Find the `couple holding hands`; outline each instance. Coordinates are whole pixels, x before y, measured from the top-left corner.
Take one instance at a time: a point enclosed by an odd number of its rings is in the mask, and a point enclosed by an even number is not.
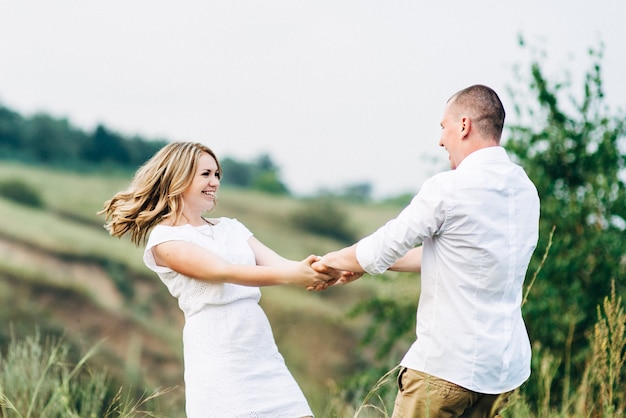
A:
[[[539,201],[535,187],[520,167],[512,163],[499,143],[504,123],[504,109],[496,93],[487,86],[473,85],[454,94],[444,107],[439,144],[447,150],[452,170],[437,175],[426,181],[408,206],[397,217],[352,246],[318,257],[312,255],[301,261],[287,260],[260,242],[242,223],[232,218],[207,218],[202,215],[214,208],[222,174],[219,162],[212,150],[200,143],[177,142],[166,145],[138,170],[128,190],[116,194],[105,204],[106,228],[116,238],[128,234],[136,245],[146,244],[143,262],[157,274],[176,299],[186,319],[183,332],[186,414],[188,418],[229,417],[286,418],[313,417],[310,407],[277,349],[267,317],[259,305],[261,286],[292,285],[320,291],[335,283],[349,283],[367,273],[376,275],[387,270],[421,272],[421,291],[417,314],[417,339],[402,360],[393,417],[496,417],[503,401],[530,376],[530,345],[521,313],[522,283],[538,237]]]

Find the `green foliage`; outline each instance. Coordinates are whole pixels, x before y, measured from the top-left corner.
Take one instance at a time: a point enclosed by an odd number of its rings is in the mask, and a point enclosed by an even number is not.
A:
[[[126,140],[121,136],[111,132],[103,126],[99,124],[93,134],[92,140],[88,147],[84,150],[84,155],[90,160],[98,163],[109,162],[118,163],[122,165],[126,165],[130,164],[130,154],[126,144]],[[146,159],[152,156],[148,155]]]
[[[252,184],[252,188],[268,193],[278,195],[285,194],[289,194],[287,187],[282,183],[278,177],[278,171],[265,171],[257,176]]]
[[[373,187],[371,183],[367,182],[362,182],[345,186],[341,194],[343,197],[354,202],[366,202],[370,200],[372,195]]]
[[[595,309],[608,291],[611,278],[615,279],[618,293],[623,291],[626,268],[626,239],[626,189],[623,182],[626,169],[626,119],[622,112],[611,113],[605,102],[601,76],[601,51],[591,50],[589,54],[592,63],[584,78],[582,95],[578,100],[572,92],[571,82],[550,82],[544,75],[541,62],[534,60],[530,66],[530,80],[520,78],[521,91],[512,92],[519,124],[511,127],[510,137],[504,145],[515,160],[523,166],[537,187],[541,200],[540,238],[537,249],[547,249],[535,252],[528,271],[530,293],[524,294],[524,314],[534,348],[533,377],[523,387],[521,398],[537,409],[539,416],[549,416],[560,401],[566,411],[572,401],[571,387],[586,387],[582,377],[590,354],[590,347],[583,331],[593,328]],[[393,322],[406,323],[404,330],[409,329],[408,319],[414,317],[414,309],[403,309],[402,304],[393,299],[374,298],[361,304],[358,311],[371,313],[374,318],[364,338],[376,350],[384,354],[394,338],[402,338],[403,328]],[[546,263],[548,248],[550,253]]]
[[[513,393],[499,415],[504,418],[603,418],[624,417],[626,413],[626,386],[622,383],[626,375],[625,363],[626,359],[626,315],[621,298],[616,296],[614,286],[609,297],[605,297],[602,306],[602,311],[598,305],[598,317],[589,336],[593,350],[587,352],[584,359],[587,367],[573,394],[562,399],[560,403],[555,403],[552,391],[558,368],[562,362],[561,357],[538,345],[534,346],[534,369],[532,378],[538,382],[541,390],[537,399],[529,399],[524,392],[524,386]],[[335,390],[329,404],[333,407],[324,416],[334,417],[373,418],[390,418],[397,389],[396,376],[400,368],[394,367],[385,372],[380,372],[378,380],[361,381],[354,379],[340,390]]]
[[[320,197],[305,201],[305,205],[292,213],[291,219],[295,227],[316,234],[333,238],[347,244],[353,243],[357,238],[355,230],[350,226],[349,219],[347,212],[341,209],[336,200],[329,197]]]
[[[2,158],[84,170],[96,167],[112,166],[135,169],[149,158],[167,142],[151,140],[136,137],[129,138],[113,132],[100,124],[91,134],[75,127],[66,118],[57,118],[41,113],[26,118],[4,106],[0,106],[0,154]]]
[[[8,179],[0,181],[0,196],[18,203],[35,208],[40,208],[44,206],[43,199],[34,187],[20,179]]]
[[[532,100],[520,103],[525,97],[524,93],[515,92],[516,112],[521,124],[511,127],[511,135],[504,146],[526,170],[537,187],[541,200],[540,238],[538,248],[545,247],[551,228],[556,227],[550,258],[534,288],[525,309],[525,315],[532,340],[540,340],[545,348],[558,352],[571,348],[571,365],[561,363],[558,376],[567,377],[567,368],[572,367],[573,375],[580,376],[584,365],[584,352],[589,348],[581,330],[589,329],[593,325],[595,308],[609,289],[610,278],[614,278],[618,284],[623,284],[626,271],[626,242],[624,238],[626,226],[626,190],[623,176],[626,166],[624,142],[626,137],[626,119],[621,112],[611,113],[605,100],[601,76],[602,49],[589,51],[591,64],[585,75],[582,94],[578,99],[573,92],[571,81],[553,82],[545,77],[540,60],[533,60],[530,70],[530,80],[520,80],[531,89]],[[537,268],[541,254],[535,253],[529,272]],[[570,333],[573,339],[568,341]]]
[[[590,386],[590,390],[586,390],[587,404],[596,404],[594,409],[601,411],[603,416],[624,416],[626,412],[626,397],[623,382],[626,377],[624,366],[626,359],[626,316],[621,297],[616,296],[614,283],[609,297],[605,297],[602,306],[602,311],[598,306],[598,319],[590,335],[591,351],[590,361],[586,372]]]
[[[397,196],[391,197],[386,199],[383,203],[385,203],[397,206],[403,208],[407,206],[411,201],[414,196],[413,194],[402,194]]]
[[[0,354],[0,416],[11,418],[39,417],[44,418],[87,417],[122,418],[171,416],[165,405],[154,402],[166,391],[161,390],[135,400],[132,395],[116,389],[104,371],[91,368],[88,362],[98,347],[94,347],[77,362],[73,362],[70,347],[60,341],[49,340],[42,342],[38,334],[19,341],[13,338],[5,351]],[[546,350],[538,350],[535,355],[539,367],[536,379],[543,382],[544,391],[538,403],[532,403],[518,389],[500,414],[506,418],[574,418],[593,417],[602,418],[623,417],[626,412],[626,387],[621,383],[625,377],[624,362],[626,358],[626,316],[621,298],[616,296],[614,286],[609,297],[605,297],[602,306],[598,308],[598,318],[589,336],[594,350],[587,353],[585,375],[576,390],[576,396],[565,400],[555,407],[550,405],[550,390],[560,359]],[[371,382],[352,380],[352,387],[334,387],[322,416],[336,418],[381,418],[390,417],[397,388],[395,378],[399,369],[396,365],[379,374],[380,378]]]
[[[182,410],[183,398],[180,335],[182,316],[175,300],[154,274],[142,264],[142,248],[136,248],[126,239],[112,239],[102,227],[102,219],[96,214],[105,199],[128,185],[131,176],[94,172],[85,174],[38,165],[8,162],[0,164],[0,180],[16,177],[31,185],[45,179],[46,186],[40,189],[46,203],[46,210],[36,210],[0,198],[0,323],[13,324],[16,336],[30,335],[34,326],[40,327],[43,335],[65,335],[76,351],[106,337],[90,364],[105,365],[108,372],[126,387],[137,387],[136,397],[151,384],[179,387],[161,399],[168,406]],[[362,328],[345,319],[344,314],[354,300],[367,297],[377,291],[376,283],[360,281],[349,287],[338,287],[323,293],[312,293],[291,287],[264,288],[262,302],[272,324],[279,348],[304,391],[316,416],[327,416],[320,412],[327,406],[328,379],[342,380],[357,368],[370,368],[369,364],[353,351]],[[277,196],[246,189],[221,187],[219,207],[210,215],[235,217],[245,223],[258,238],[284,256],[299,260],[310,254],[321,254],[339,247],[338,241],[293,228],[289,218],[292,211],[303,205],[302,200],[286,196]],[[376,219],[389,217],[396,210],[372,205],[352,206],[337,200],[338,208],[354,217],[352,221],[365,231]],[[10,341],[7,329],[0,332],[0,350],[5,350]],[[134,380],[137,376],[147,382],[146,387]],[[165,414],[164,409],[158,410],[167,416],[176,418],[180,413]]]
[[[415,319],[416,305],[415,300],[409,300],[396,297],[380,296],[358,302],[348,314],[352,316],[363,315],[367,315],[369,319],[362,342],[363,345],[369,345],[375,342],[376,358],[383,358],[391,352],[393,348],[397,346],[398,342],[406,340],[412,341],[415,336]]]
[[[44,114],[37,114],[26,121],[22,135],[22,147],[30,150],[35,161],[43,162],[48,164],[53,163],[76,163],[81,157],[81,149],[85,146],[88,141],[87,135],[79,130],[71,126],[67,119],[56,119]]]
[[[389,416],[396,390],[393,370],[405,347],[391,347],[383,358],[373,359],[378,342],[404,340],[409,345],[413,338],[415,306],[419,292],[418,279],[404,274],[386,273],[381,281],[366,277],[350,285],[312,294],[289,287],[264,288],[262,299],[275,332],[278,345],[305,392],[317,416],[343,418],[352,416],[377,418]],[[101,324],[121,321],[117,335],[129,341],[140,329],[149,330],[141,356],[143,377],[167,386],[179,384],[165,373],[174,369],[177,377],[183,366],[158,353],[155,359],[151,353],[158,347],[180,345],[179,310],[167,291],[151,274],[136,287],[133,299],[108,314],[96,306],[89,309],[90,300],[105,303],[108,293],[102,293],[93,274],[84,274],[80,278],[91,296],[82,298],[83,291],[66,290],[69,269],[54,267],[42,262],[24,262],[4,251],[0,275],[0,323],[16,325],[10,329],[22,339],[31,332],[34,323],[46,330],[44,334],[62,335],[64,330],[72,340],[94,344],[100,337]],[[132,281],[144,271],[140,251],[125,240],[112,240],[100,226],[95,213],[104,198],[125,185],[129,179],[106,176],[89,176],[12,163],[0,166],[0,178],[10,178],[16,175],[31,184],[42,178],[49,183],[43,191],[47,210],[35,210],[4,200],[0,200],[0,232],[3,237],[26,244],[37,252],[66,261],[85,261],[100,265],[105,258],[114,262],[114,270],[123,265],[128,270],[117,270],[118,278]],[[221,195],[220,209],[224,216],[234,216],[243,221],[265,242],[269,240],[279,253],[297,257],[312,253],[322,254],[337,247],[337,241],[315,237],[294,228],[285,219],[304,202],[295,199],[226,188]],[[589,412],[596,404],[583,395],[589,391],[591,399],[601,399],[588,382],[610,381],[601,376],[591,378],[599,367],[590,363],[589,372],[574,389],[572,397],[557,406],[546,401],[547,395],[534,398],[522,392],[502,416],[513,418],[536,417],[555,418],[596,416]],[[348,205],[334,202],[364,234],[397,213],[397,209],[372,204]],[[554,387],[557,377],[543,374],[552,372],[551,364],[567,365],[567,354],[542,347],[534,352],[533,374],[526,387],[542,381],[552,396],[559,394]],[[112,355],[106,348],[123,342],[106,340],[80,371],[92,375],[101,374],[92,364],[106,364],[106,370],[126,379],[125,371],[136,370],[137,363]],[[390,321],[407,321],[398,331],[406,331],[406,337],[392,337],[393,325],[373,335],[369,344],[356,348],[355,339],[366,332],[373,312],[377,315],[387,315]],[[347,320],[344,316],[347,309],[358,301],[366,302],[379,298],[378,309]],[[120,416],[135,405],[109,381],[106,401],[116,398]],[[180,400],[171,393],[158,399],[164,404],[150,409],[166,416],[178,416],[178,412],[166,413],[175,405],[180,409]],[[624,365],[620,380],[612,383],[615,417],[624,405]],[[600,337],[598,346],[614,354],[619,346],[619,332],[609,331],[598,335],[615,335],[614,344]],[[0,333],[0,350],[5,354],[11,341],[8,329]],[[624,322],[623,315],[603,314],[609,327]],[[79,362],[78,348],[71,348],[66,366]],[[404,313],[398,308],[384,309],[394,299],[407,308]],[[80,321],[83,330],[74,333],[69,317]],[[326,383],[330,379],[338,379],[333,393],[328,395]],[[583,363],[588,364],[595,355],[589,350],[583,354]],[[149,310],[129,315],[128,311],[149,305]],[[0,375],[13,376],[1,368],[5,359],[0,359]],[[535,285],[531,289],[529,303],[535,299]],[[378,381],[388,370],[392,372],[382,383]],[[612,362],[615,371],[618,357],[611,354]],[[77,304],[85,308],[77,319]],[[551,248],[546,266],[555,257]],[[7,411],[5,417],[18,417],[11,411]],[[63,282],[47,281],[58,276]],[[122,346],[122,353],[134,351]],[[131,396],[138,397],[145,386]],[[568,327],[566,341],[572,335]],[[27,269],[23,277],[19,270]]]
[[[361,182],[359,183],[349,184],[337,190],[323,189],[318,192],[318,196],[324,196],[338,198],[342,199],[344,201],[349,201],[355,203],[365,203],[371,201],[373,188],[372,184],[368,182]]]
[[[84,374],[79,373],[79,368],[73,369],[67,363],[69,346],[52,343],[41,344],[38,337],[31,337],[20,343],[13,341],[9,346],[6,357],[1,365],[2,383],[0,387],[0,404],[3,416],[38,417],[85,416],[96,416],[101,409],[106,392],[105,377],[100,373],[95,373],[89,378]]]
[[[3,106],[0,106],[0,155],[9,155],[10,151],[14,151],[15,155],[20,148],[20,144],[22,141],[22,133],[24,130],[24,124],[25,122],[21,115]]]
[[[254,175],[254,168],[252,164],[243,162],[230,157],[226,157],[220,160],[220,164],[222,168],[222,173],[221,184],[224,185],[234,186],[243,188],[248,187],[252,184]]]
[[[345,381],[338,396],[356,408],[355,416],[389,416],[381,413],[392,407],[397,391],[394,378],[397,371],[397,363],[415,338],[415,319],[416,305],[419,292],[418,274],[387,273],[368,279],[378,281],[387,291],[380,291],[370,297],[361,299],[347,312],[350,318],[365,318],[364,333],[359,346],[360,351],[369,353],[371,357],[362,371],[353,375]]]
[[[220,161],[223,173],[222,185],[253,189],[276,195],[288,195],[289,191],[285,184],[280,180],[279,174],[279,169],[268,154],[263,154],[254,161],[248,163],[236,160],[230,157],[227,157]]]
[[[397,392],[396,380],[400,367],[396,366],[383,372],[381,377],[372,381],[358,382],[352,382],[349,387],[341,390],[334,388],[334,391],[329,402],[329,409],[323,416],[327,417],[338,418],[352,417],[357,418],[373,418],[390,417],[393,409],[394,402]]]
[[[111,390],[106,373],[88,368],[87,363],[94,350],[88,353],[75,364],[71,363],[69,346],[59,341],[42,341],[37,335],[20,341],[12,340],[8,347],[4,356],[0,356],[0,416],[7,418],[57,418],[78,417],[109,418],[154,417],[161,416],[143,409],[151,406],[151,400],[161,394],[158,392],[137,401],[126,395],[120,390],[116,392]]]
[[[135,287],[134,282],[130,279],[132,271],[123,264],[109,259],[105,259],[100,262],[110,278],[114,283],[119,292],[123,295],[126,300],[132,301],[135,296]]]

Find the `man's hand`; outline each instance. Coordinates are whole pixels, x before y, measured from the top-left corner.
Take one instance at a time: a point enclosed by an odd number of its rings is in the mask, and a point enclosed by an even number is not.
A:
[[[325,290],[329,286],[337,284],[346,284],[356,280],[361,277],[364,273],[360,272],[342,271],[329,266],[323,262],[323,258],[311,264],[311,267],[319,273],[328,274],[326,275],[330,276],[334,278],[325,283],[325,286],[311,286],[307,287],[307,290]]]
[[[350,283],[362,277],[365,274],[362,272],[357,272],[343,271],[342,276],[337,280],[335,284],[338,285],[342,285]]]

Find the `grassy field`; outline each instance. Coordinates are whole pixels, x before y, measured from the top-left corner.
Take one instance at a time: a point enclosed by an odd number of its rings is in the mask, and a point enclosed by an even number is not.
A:
[[[96,215],[105,200],[129,184],[128,174],[79,174],[3,162],[0,166],[0,183],[15,178],[41,195],[44,205],[34,209],[0,197],[0,325],[0,417],[84,416],[125,418],[149,416],[178,417],[183,409],[181,337],[183,318],[176,302],[155,275],[142,264],[142,250],[125,239],[113,239],[102,227],[104,220]],[[419,294],[419,278],[415,275],[389,274],[384,281],[367,276],[351,285],[314,293],[291,287],[264,287],[261,303],[269,317],[279,347],[318,418],[361,418],[388,417],[395,389],[393,373],[376,385],[362,388],[347,399],[344,391],[348,380],[374,370],[392,370],[413,338],[399,342],[383,360],[376,359],[370,348],[358,345],[372,316],[349,317],[348,313],[357,303],[381,295],[415,304]],[[612,293],[598,309],[599,321],[588,333],[591,347],[584,376],[572,376],[571,382],[554,382],[556,369],[563,360],[559,353],[546,352],[534,341],[532,381],[540,387],[539,399],[525,400],[523,391],[515,393],[512,403],[502,416],[509,418],[623,417],[626,413],[625,365],[626,361],[626,315],[621,299]],[[296,229],[290,221],[292,214],[309,204],[305,200],[241,190],[222,189],[214,216],[236,217],[248,226],[260,240],[289,258],[298,259],[343,247],[344,243]],[[358,236],[366,235],[395,215],[403,208],[375,203],[358,205],[344,202],[339,204]],[[95,413],[69,413],[67,400],[74,397]],[[33,413],[11,415],[8,399]],[[552,387],[564,387],[561,404],[553,403]],[[45,395],[56,401],[44,406],[37,404]],[[104,402],[114,406],[104,414],[100,408]],[[121,388],[111,394],[109,388]]]
[[[37,333],[60,336],[69,343],[77,357],[99,344],[92,361],[105,367],[122,384],[149,387],[179,387],[166,395],[179,408],[182,401],[181,314],[174,300],[154,274],[145,268],[141,260],[142,249],[134,247],[128,240],[111,238],[102,227],[104,219],[96,214],[102,207],[104,201],[128,185],[130,178],[124,175],[80,174],[4,162],[0,167],[0,180],[17,179],[39,192],[44,202],[44,208],[31,208],[0,198],[0,274],[1,322],[8,325],[0,331],[0,342],[6,347],[12,336],[25,337]],[[262,304],[271,321],[279,347],[317,413],[327,407],[331,390],[368,363],[367,353],[356,350],[363,331],[363,319],[348,319],[346,313],[357,301],[380,292],[394,291],[417,298],[419,288],[415,278],[399,277],[393,287],[372,279],[363,279],[347,287],[334,288],[322,293],[309,293],[301,289],[287,287],[263,288]],[[279,197],[243,190],[221,189],[215,216],[235,217],[248,226],[259,239],[286,257],[301,259],[312,253],[319,254],[345,246],[335,240],[297,230],[288,221],[292,213],[306,205],[305,201],[288,197]],[[350,205],[346,203],[341,206],[349,215],[349,221],[360,236],[365,235],[399,212],[400,207],[377,205]]]

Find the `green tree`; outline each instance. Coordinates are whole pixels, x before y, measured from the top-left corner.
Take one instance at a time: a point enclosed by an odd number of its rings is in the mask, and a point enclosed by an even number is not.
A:
[[[268,193],[278,195],[288,195],[289,191],[287,187],[279,179],[277,171],[263,171],[258,174],[255,178],[252,184],[252,188]]]
[[[22,154],[23,128],[25,122],[23,117],[10,109],[0,105],[0,155],[4,156],[13,155],[18,155]]]
[[[142,164],[167,143],[165,140],[147,140],[138,136],[126,137],[111,131],[102,124],[89,134],[71,124],[67,118],[56,118],[44,113],[39,113],[27,118],[0,104],[0,159],[10,159],[52,166],[61,166],[66,169],[83,170],[104,167],[110,168],[133,169]]]
[[[288,195],[289,191],[285,184],[280,179],[280,170],[268,154],[262,154],[257,159],[255,165],[255,169],[253,172],[252,188],[274,194]]]
[[[149,140],[135,135],[134,137],[125,139],[125,147],[128,153],[129,167],[136,167],[141,165],[149,159],[168,143],[165,139],[159,139]]]
[[[550,400],[554,403],[572,400],[570,377],[583,378],[586,357],[590,351],[587,333],[593,330],[597,309],[611,289],[611,281],[615,280],[618,295],[624,293],[626,265],[626,191],[624,184],[626,169],[626,120],[621,110],[613,114],[605,101],[601,75],[603,48],[589,50],[591,64],[584,76],[581,98],[576,98],[571,81],[553,82],[544,77],[543,62],[537,59],[531,61],[529,76],[518,76],[519,87],[511,90],[516,120],[509,128],[508,137],[503,144],[513,159],[523,166],[537,187],[541,200],[540,239],[529,268],[527,284],[538,269],[548,244],[552,228],[556,227],[547,261],[541,267],[523,310],[531,339],[534,345],[534,362],[546,355],[561,359],[554,380]],[[414,309],[408,309],[402,303],[377,298],[359,304],[354,312],[374,314],[377,320],[371,322],[366,337],[379,355],[403,337],[414,315]],[[542,397],[539,378],[533,377],[524,387],[524,394],[530,405],[536,405]],[[533,365],[535,376],[540,376],[539,365]],[[393,326],[403,322],[403,327]]]
[[[112,162],[119,163],[123,165],[129,164],[129,155],[127,147],[127,140],[119,135],[110,131],[105,127],[99,124],[93,133],[91,146],[88,150],[86,156],[89,160],[100,163],[105,162]]]
[[[590,66],[584,76],[581,95],[577,96],[567,74],[563,82],[546,79],[541,59],[532,59],[529,76],[518,76],[519,83],[528,88],[529,92],[511,90],[518,123],[510,128],[510,136],[503,145],[525,169],[537,187],[541,201],[540,240],[529,270],[529,276],[538,267],[552,227],[555,232],[549,256],[531,290],[524,312],[531,339],[550,351],[564,354],[559,375],[564,398],[568,397],[569,378],[580,374],[588,345],[585,332],[593,327],[597,307],[610,291],[612,278],[623,289],[626,267],[626,190],[624,186],[626,125],[623,111],[612,113],[605,101],[601,72],[603,46],[589,50]]]
[[[28,150],[34,156],[36,161],[48,164],[65,164],[74,163],[80,159],[80,151],[86,141],[86,136],[79,130],[71,126],[70,122],[66,119],[58,119],[46,114],[38,113],[28,120],[24,127],[22,147]]]
[[[252,162],[244,162],[236,160],[230,157],[225,157],[221,162],[223,173],[222,184],[245,188],[250,188],[273,194],[287,195],[290,193],[287,187],[280,179],[280,170],[268,154],[261,154],[257,159]]]
[[[230,185],[238,187],[249,187],[252,182],[253,174],[253,169],[251,164],[242,162],[234,159],[231,157],[226,157],[220,161],[223,172],[221,182],[225,185]]]

